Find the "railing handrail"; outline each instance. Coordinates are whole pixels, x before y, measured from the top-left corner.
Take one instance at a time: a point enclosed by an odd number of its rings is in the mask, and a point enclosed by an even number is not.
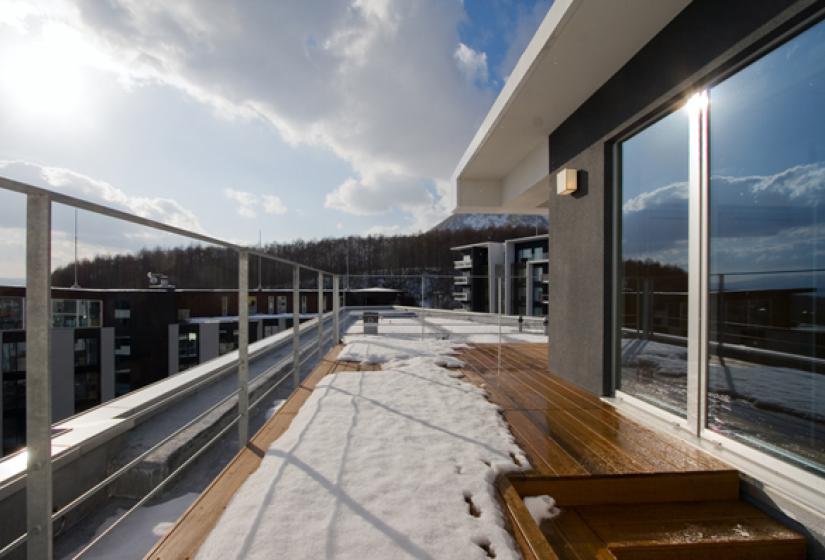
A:
[[[198,232],[171,225],[152,219],[139,216],[123,210],[119,210],[105,205],[85,200],[59,192],[32,185],[0,176],[0,189],[28,195],[39,195],[48,197],[50,201],[114,218],[131,223],[163,231],[218,246],[238,252],[244,252],[248,254],[275,261],[283,264],[317,272],[332,276],[332,272],[273,255],[257,249],[233,243]]]

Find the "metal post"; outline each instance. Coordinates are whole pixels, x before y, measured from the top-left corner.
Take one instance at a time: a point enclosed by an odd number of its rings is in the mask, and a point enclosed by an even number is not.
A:
[[[500,275],[497,280],[498,286],[498,335],[499,339],[498,346],[498,374],[501,370],[502,354],[502,327],[503,287],[502,277]]]
[[[340,305],[340,296],[339,291],[340,277],[337,275],[333,275],[333,318],[334,340],[334,344],[338,344],[340,340],[340,325],[339,321]]]
[[[248,253],[240,250],[239,255],[238,304],[238,407],[239,419],[238,423],[239,447],[243,449],[248,441],[249,411],[248,379],[249,373],[248,351],[249,333],[249,322]]]
[[[324,309],[324,293],[323,289],[324,285],[324,276],[322,272],[318,272],[317,300],[318,314],[318,354],[320,359],[323,355],[323,331]]]
[[[421,302],[420,304],[421,308],[424,308],[425,290],[425,277],[423,273],[422,272],[421,279],[421,284],[420,288],[421,294]]]
[[[300,274],[300,266],[293,266],[293,382],[294,388],[298,388],[300,381],[300,344],[299,335],[300,313],[300,296],[299,292]]]
[[[53,497],[51,451],[51,409],[50,346],[51,307],[50,298],[51,200],[45,194],[28,194],[27,199],[26,246],[26,398],[27,477],[26,484],[27,524],[27,558],[32,559],[52,559],[53,539],[51,518]]]

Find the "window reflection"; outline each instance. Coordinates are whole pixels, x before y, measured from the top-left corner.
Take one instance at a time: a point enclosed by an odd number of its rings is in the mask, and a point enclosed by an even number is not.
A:
[[[621,301],[621,360],[619,387],[624,391],[684,417],[686,413],[687,359],[687,275],[689,130],[687,117],[682,111],[669,115],[621,144],[622,234]]]
[[[825,473],[825,281],[825,128],[825,23],[820,23],[710,90],[710,319],[708,427],[774,454],[789,458],[809,470]]]

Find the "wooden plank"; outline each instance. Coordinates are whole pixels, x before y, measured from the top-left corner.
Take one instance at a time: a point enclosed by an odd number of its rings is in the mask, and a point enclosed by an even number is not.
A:
[[[797,539],[789,541],[771,539],[751,542],[746,544],[728,541],[672,544],[658,546],[642,545],[609,548],[610,557],[619,560],[659,560],[663,558],[670,560],[780,560],[804,560],[806,556],[805,541]]]
[[[518,494],[506,476],[498,477],[497,484],[499,494],[504,504],[504,511],[510,523],[514,538],[520,549],[525,560],[558,560],[558,558],[541,532]]]
[[[587,525],[574,508],[563,511],[558,517],[543,522],[540,527],[542,533],[547,539],[556,554],[563,560],[591,560],[598,557],[606,548],[605,544]]]
[[[320,380],[335,369],[337,363],[335,359],[341,350],[341,346],[336,346],[330,350],[313,371],[290,396],[287,401],[256,433],[245,448],[240,451],[181,516],[170,531],[158,541],[145,558],[155,560],[167,559],[172,560],[193,558],[234,495],[243,483],[258,467],[266,451],[289,427],[295,415]]]
[[[468,364],[463,372],[473,371],[476,380],[485,383],[490,399],[505,410],[529,410],[534,423],[579,463],[595,473],[648,472],[724,469],[728,467],[699,450],[673,437],[650,430],[623,416],[612,406],[543,370],[546,360],[546,345],[508,345],[504,347],[502,363],[506,369],[497,372],[497,345],[477,345],[463,351],[460,357]],[[568,410],[567,414],[554,414],[560,409]],[[542,358],[531,361],[531,354]]]
[[[525,451],[532,465],[539,474],[568,475],[587,474],[588,470],[577,461],[552,439],[543,434],[529,418],[522,411],[507,411],[503,415],[510,425],[517,441]]]
[[[737,500],[739,495],[739,480],[737,470],[701,472],[574,476],[557,477],[549,476],[511,476],[512,484],[521,496],[540,495],[551,495],[559,507],[573,507],[600,504],[628,504],[672,502],[688,502],[714,500]]]

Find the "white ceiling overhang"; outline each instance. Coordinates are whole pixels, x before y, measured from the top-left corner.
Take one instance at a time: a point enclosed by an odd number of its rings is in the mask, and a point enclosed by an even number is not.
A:
[[[688,5],[691,0],[555,0],[464,154],[454,174],[456,212],[487,212],[544,213],[549,195],[549,134],[623,66],[651,39]]]

